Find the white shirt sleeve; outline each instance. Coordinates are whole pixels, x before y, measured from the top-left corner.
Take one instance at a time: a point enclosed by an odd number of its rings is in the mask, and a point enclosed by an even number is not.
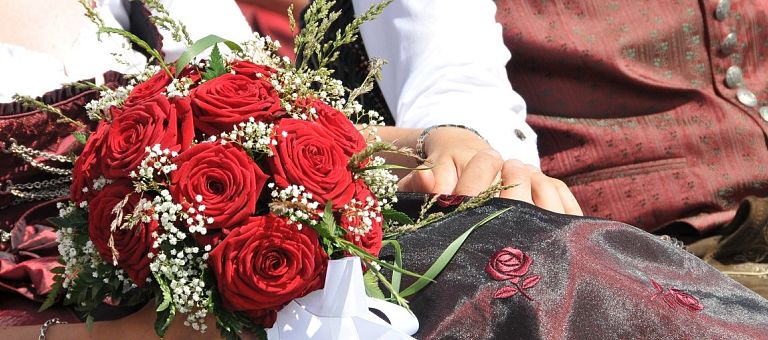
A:
[[[396,0],[376,19],[362,25],[361,32],[369,57],[378,57],[389,61],[382,69],[382,79],[378,82],[397,126],[420,128],[441,124],[459,124],[474,128],[506,159],[515,159],[540,167],[535,134],[525,121],[526,113],[525,101],[511,88],[505,67],[511,56],[503,41],[501,25],[495,22],[496,5],[491,1],[467,0]],[[379,0],[353,0],[356,15],[360,15]]]

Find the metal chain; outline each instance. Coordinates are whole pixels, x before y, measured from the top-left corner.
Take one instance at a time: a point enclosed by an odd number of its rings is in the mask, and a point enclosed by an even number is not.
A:
[[[42,151],[37,150],[18,144],[14,138],[10,138],[11,146],[7,149],[3,151],[7,153],[12,153],[20,155],[24,154],[29,155],[35,158],[43,158],[47,160],[52,160],[65,163],[73,163],[76,157],[65,155],[59,155]]]
[[[20,190],[14,189],[10,190],[11,194],[18,197],[22,199],[27,199],[30,201],[45,200],[58,198],[63,197],[69,194],[69,188],[65,187],[55,189],[47,190],[42,190],[34,192],[25,192]]]
[[[0,230],[0,243],[4,243],[9,241],[11,237],[11,233],[3,230]]]
[[[47,339],[45,334],[49,327],[55,324],[67,324],[67,322],[63,321],[58,318],[54,318],[48,320],[41,326],[38,340],[43,340]]]
[[[0,211],[23,203],[43,200],[54,199],[67,196],[70,190],[68,183],[72,180],[68,177],[60,177],[41,181],[19,184],[14,184],[9,179],[6,183],[4,187],[0,186],[0,194],[11,194],[15,198],[5,205],[0,206]]]
[[[67,184],[71,182],[71,177],[58,177],[56,178],[34,182],[19,184],[13,184],[10,180],[6,181],[5,193],[13,189],[27,190],[48,188],[55,187],[59,187]],[[4,191],[0,190],[0,194]]]
[[[46,160],[50,160],[65,163],[70,163],[74,162],[74,157],[54,154],[33,149],[17,144],[16,139],[10,138],[11,145],[10,147],[2,151],[13,154],[23,159],[27,163],[34,167],[53,174],[69,176],[71,175],[71,170],[54,167],[44,164],[36,160],[36,158],[42,158]]]

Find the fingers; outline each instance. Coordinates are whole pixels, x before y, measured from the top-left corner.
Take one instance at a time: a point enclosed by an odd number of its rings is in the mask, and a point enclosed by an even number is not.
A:
[[[479,194],[492,185],[497,175],[501,169],[503,163],[501,155],[496,151],[492,149],[486,149],[478,152],[464,167],[453,192],[458,195],[463,195],[474,196]]]
[[[533,204],[533,199],[531,189],[531,182],[530,178],[531,174],[529,170],[525,168],[522,162],[515,160],[509,160],[504,162],[502,170],[502,185],[507,186],[513,185],[513,187],[501,191],[500,197],[505,198],[518,200]]]
[[[537,171],[530,170],[531,172],[531,186],[533,202],[538,207],[558,213],[563,213],[565,212],[558,189],[551,183],[551,178]]]
[[[458,170],[456,166],[450,158],[443,158],[434,161],[434,165],[431,170],[431,172],[434,177],[434,186],[427,191],[438,194],[452,194],[458,181]]]
[[[500,172],[503,185],[512,187],[501,191],[500,197],[523,201],[553,212],[575,215],[584,215],[573,194],[564,182],[545,175],[537,168],[523,163],[517,160],[511,160],[503,161],[499,153],[491,149],[485,149],[479,151],[466,162],[462,159],[456,160],[451,157],[439,157],[434,160],[432,169],[412,171],[397,184],[400,191],[427,192],[442,194],[453,194],[473,196],[478,194],[490,187]]]
[[[405,192],[432,192],[432,190],[435,186],[435,177],[431,170],[424,169],[426,170],[415,170],[404,177],[398,182],[398,190]]]
[[[583,212],[580,207],[575,197],[566,184],[560,180],[556,179],[552,179],[559,193],[561,201],[563,205],[565,214],[583,216]]]
[[[583,215],[582,211],[576,199],[565,183],[559,180],[547,176],[542,173],[536,168],[516,160],[509,160],[503,163],[502,174],[502,180],[504,185],[516,185],[515,187],[504,190],[500,193],[500,197],[514,199],[524,201],[553,212],[577,215]]]

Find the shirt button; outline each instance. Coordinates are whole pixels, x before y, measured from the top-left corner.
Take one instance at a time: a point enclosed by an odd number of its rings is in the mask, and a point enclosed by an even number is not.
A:
[[[515,129],[514,132],[516,136],[519,140],[524,141],[526,138],[525,134],[519,129]]]
[[[737,90],[737,94],[736,94],[738,101],[745,105],[749,107],[753,107],[757,106],[757,99],[754,93],[744,88],[741,88]]]
[[[764,121],[768,121],[768,106],[764,106],[759,109],[759,113],[761,117]]]
[[[717,5],[716,8],[715,13],[715,17],[718,21],[722,21],[726,19],[730,11],[731,1],[729,0],[720,0]]]
[[[726,76],[725,80],[726,82],[726,86],[733,89],[738,87],[742,84],[743,80],[743,73],[739,66],[733,65],[728,68],[726,72]]]
[[[720,46],[720,51],[726,55],[729,55],[733,53],[737,43],[737,37],[735,33],[731,32],[725,37]]]

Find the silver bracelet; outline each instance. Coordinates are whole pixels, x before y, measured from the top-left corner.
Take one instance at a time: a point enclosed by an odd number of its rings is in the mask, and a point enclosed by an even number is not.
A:
[[[67,324],[67,322],[63,321],[58,318],[53,318],[48,320],[41,326],[38,340],[43,340],[47,339],[45,334],[49,327],[55,324]]]
[[[441,124],[432,126],[431,126],[423,130],[418,137],[416,143],[416,148],[417,156],[424,160],[427,159],[426,149],[425,145],[425,141],[429,134],[436,129],[445,127],[449,127],[460,128],[471,132],[480,137],[483,141],[488,142],[479,132],[472,128],[463,125],[453,124]]]

